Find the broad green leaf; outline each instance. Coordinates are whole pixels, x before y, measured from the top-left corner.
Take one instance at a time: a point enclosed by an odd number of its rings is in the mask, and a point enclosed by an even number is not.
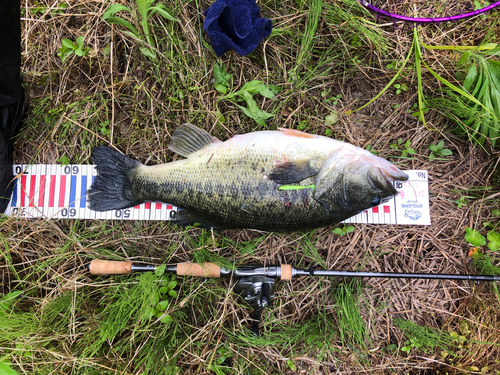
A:
[[[224,116],[220,111],[218,107],[217,106],[216,115],[217,121],[218,121],[223,124],[226,120]]]
[[[438,50],[472,50],[476,51],[491,50],[496,47],[496,43],[490,43],[480,46],[434,46],[426,45],[425,43],[421,42],[421,43],[424,47],[425,48],[431,50],[435,49]]]
[[[243,106],[238,105],[236,104],[242,111],[244,114],[253,119],[261,126],[265,126],[265,121],[270,118],[274,116],[273,115],[259,109],[255,110],[250,110]]]
[[[165,286],[164,286],[160,288],[159,287],[159,292],[163,294],[167,293],[169,289]]]
[[[481,93],[484,93],[484,89],[486,81],[484,79],[485,72],[484,69],[480,69],[479,72],[479,76],[475,82],[476,82],[475,86],[473,86],[472,96],[473,96],[479,100],[481,100]]]
[[[266,87],[266,89],[260,91],[260,94],[265,97],[271,99],[275,97],[275,95],[273,91]]]
[[[442,156],[448,156],[453,155],[453,152],[451,150],[447,149],[442,149],[440,152]]]
[[[173,323],[174,320],[173,319],[169,314],[167,314],[161,317],[160,318],[160,322],[164,323],[165,324],[169,324]]]
[[[227,90],[230,86],[230,83],[232,79],[232,74],[226,72],[225,69],[217,64],[214,64],[213,69],[214,76],[215,78],[214,85],[217,90],[218,91],[224,94],[228,93],[227,92]]]
[[[329,115],[325,117],[325,125],[331,125],[336,123],[339,121],[339,117],[337,112],[334,111]]]
[[[500,217],[500,209],[494,209],[493,211],[492,209],[492,214],[497,217]]]
[[[227,87],[222,84],[218,83],[215,83],[214,86],[216,90],[223,94],[227,94],[228,89],[227,88]]]
[[[465,79],[463,84],[464,88],[468,91],[470,91],[471,87],[477,76],[477,69],[476,64],[477,63],[473,62]]]
[[[436,152],[438,152],[439,151],[438,146],[437,146],[433,144],[432,143],[429,147],[430,150]]]
[[[0,375],[18,375],[18,373],[14,370],[11,367],[11,365],[9,361],[5,359],[1,358],[3,359],[0,359]]]
[[[148,0],[136,0],[137,9],[138,9],[140,16],[141,14],[141,18],[143,21],[147,21],[148,16],[147,18],[148,4]]]
[[[241,93],[245,91],[251,94],[252,95],[259,93],[259,92],[267,89],[265,83],[259,80],[254,80],[246,83],[238,92]]]
[[[105,12],[103,15],[102,19],[104,20],[108,20],[108,19],[113,17],[116,13],[123,10],[127,11],[132,14],[135,18],[137,18],[132,10],[126,6],[119,4],[112,4]]]
[[[78,38],[77,36],[76,43],[77,45],[81,47],[83,47],[84,43],[84,38],[83,36],[79,36]]]
[[[260,125],[264,126],[266,120],[273,117],[273,115],[262,110],[257,107],[257,104],[250,93],[246,92],[243,92],[240,98],[247,103],[248,108],[242,107],[243,106],[238,106],[247,116],[253,119]]]
[[[171,280],[168,284],[168,289],[174,289],[177,285],[177,281],[175,280]]]
[[[169,297],[176,298],[177,296],[177,292],[175,290],[171,290],[167,293],[171,296]]]
[[[282,91],[282,87],[280,87],[276,85],[268,85],[268,88],[275,94],[277,94]]]
[[[441,150],[444,148],[444,141],[440,141],[437,145],[438,149]]]
[[[334,228],[333,233],[341,236],[345,233],[344,232],[342,228]]]
[[[130,24],[129,22],[119,17],[111,17],[105,20],[108,21],[106,22],[113,24],[117,24],[125,27],[132,32],[132,34],[136,37],[140,39],[140,36],[138,32],[135,27]]]
[[[70,39],[62,39],[61,42],[63,47],[67,47],[65,48],[70,49],[72,50],[74,46],[73,40],[72,42]]]
[[[163,4],[157,5],[159,6],[149,8],[149,11],[151,11],[150,15],[154,14],[156,12],[166,19],[176,22],[179,22],[179,20],[172,16],[166,11],[166,7],[160,5],[162,5]]]
[[[489,242],[488,247],[493,251],[498,251],[500,247],[500,235],[498,232],[494,231],[490,231],[487,235],[487,239],[491,242]]]
[[[471,52],[469,51],[467,51],[463,53],[457,64],[459,66],[465,63],[470,56],[471,56]]]
[[[422,84],[421,62],[421,58],[420,41],[418,35],[417,26],[414,29],[414,41],[413,45],[415,46],[415,60],[417,76],[418,105],[419,114],[418,118],[423,124],[427,129],[424,113],[425,104],[423,101],[424,96]]]
[[[355,229],[355,227],[353,226],[349,226],[345,228],[346,233],[352,233]]]
[[[140,52],[144,55],[152,60],[156,60],[156,54],[152,49],[144,47],[140,47],[142,48],[139,48]]]
[[[170,303],[170,302],[166,300],[167,301],[160,301],[157,306],[158,309],[162,311],[164,311],[169,307]]]
[[[476,247],[481,246],[486,244],[486,240],[485,240],[484,236],[481,235],[480,232],[471,228],[467,227],[466,230],[466,235],[464,236],[465,240],[473,246]]]

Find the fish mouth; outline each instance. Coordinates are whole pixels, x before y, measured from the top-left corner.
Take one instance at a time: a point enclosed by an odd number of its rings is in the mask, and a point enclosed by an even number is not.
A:
[[[392,182],[393,181],[406,181],[409,179],[409,175],[392,165],[388,168],[379,168],[381,173],[384,175],[387,180],[388,181]]]
[[[397,191],[391,182],[396,181],[406,181],[410,178],[406,173],[391,165],[389,168],[385,168],[377,167],[371,169],[368,173],[368,182],[375,188],[385,193],[383,194],[388,197],[397,195]]]

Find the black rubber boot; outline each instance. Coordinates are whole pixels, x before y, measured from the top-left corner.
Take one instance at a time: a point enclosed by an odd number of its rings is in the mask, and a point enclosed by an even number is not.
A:
[[[0,0],[0,52],[0,213],[4,212],[8,204],[12,191],[13,183],[12,160],[12,149],[13,139],[19,130],[24,113],[25,107],[25,96],[21,84],[20,68],[21,66],[21,36],[20,13],[20,4],[19,0]]]

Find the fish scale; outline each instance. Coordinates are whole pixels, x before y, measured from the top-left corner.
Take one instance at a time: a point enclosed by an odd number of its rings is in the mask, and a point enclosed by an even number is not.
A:
[[[145,166],[108,147],[96,147],[93,156],[98,173],[89,195],[91,209],[103,211],[134,206],[145,201],[168,202],[180,207],[178,221],[182,224],[201,223],[204,227],[225,228],[252,228],[266,230],[301,230],[318,227],[342,221],[395,195],[396,191],[392,185],[393,180],[407,180],[407,175],[388,162],[362,149],[346,143],[293,130],[256,132],[234,137],[225,142],[220,142],[204,131],[186,123],[174,132],[170,149],[182,155],[186,155],[187,159],[155,166]],[[279,190],[284,186],[309,186],[298,190]]]

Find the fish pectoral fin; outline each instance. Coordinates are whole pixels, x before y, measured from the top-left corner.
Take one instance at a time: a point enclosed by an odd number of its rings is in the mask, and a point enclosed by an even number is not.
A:
[[[286,184],[299,182],[315,175],[318,173],[318,170],[312,166],[312,159],[302,159],[291,162],[287,162],[280,164],[278,164],[269,176],[269,179],[279,184]]]
[[[217,143],[221,143],[221,141],[215,137],[211,136],[208,132],[189,123],[185,123],[175,130],[172,136],[171,142],[169,143],[168,148],[172,151],[182,156],[186,157],[190,154],[200,150],[210,144]]]
[[[199,227],[208,229],[212,228],[216,230],[229,229],[229,228],[220,225],[204,217],[204,215],[192,210],[180,208],[177,213],[177,217],[171,221],[176,224],[182,226],[195,225]]]

